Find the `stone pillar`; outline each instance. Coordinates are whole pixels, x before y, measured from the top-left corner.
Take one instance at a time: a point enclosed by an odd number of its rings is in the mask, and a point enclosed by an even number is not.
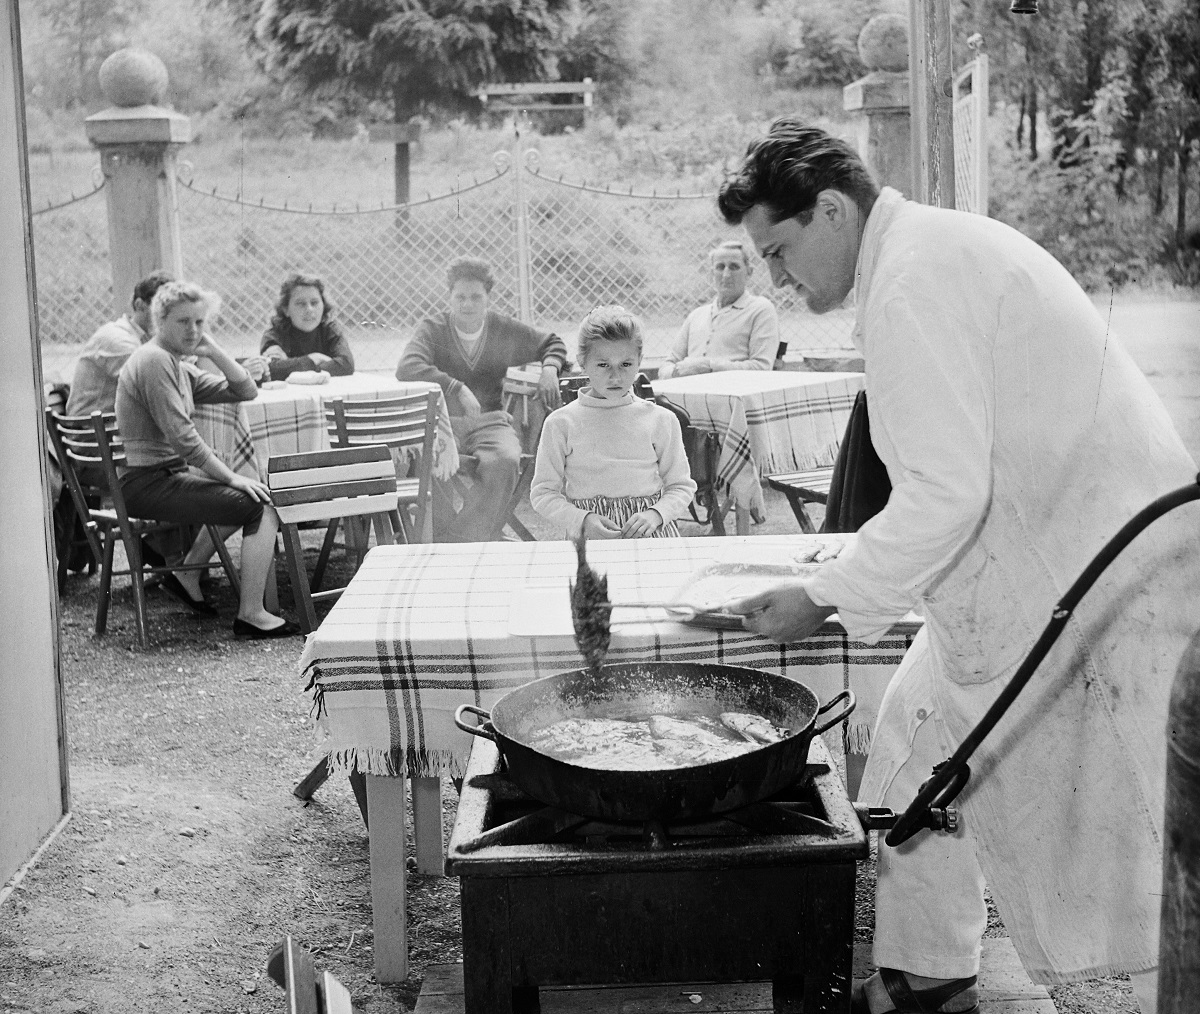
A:
[[[160,58],[144,50],[122,49],[108,56],[99,71],[101,87],[111,106],[87,118],[85,122],[88,139],[99,149],[106,186],[110,255],[113,284],[114,316],[127,310],[135,283],[152,271],[162,268],[178,278],[183,276],[176,181],[176,157],[178,149],[190,140],[189,118],[159,105],[167,89],[168,73]]]
[[[901,15],[884,13],[871,18],[860,33],[858,44],[860,56],[869,71],[868,75],[844,87],[843,102],[845,110],[858,113],[858,151],[880,186],[891,186],[910,198],[914,196],[914,183],[912,171],[908,23]]]

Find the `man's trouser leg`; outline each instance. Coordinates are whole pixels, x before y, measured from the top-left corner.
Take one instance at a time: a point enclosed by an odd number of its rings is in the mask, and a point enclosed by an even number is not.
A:
[[[476,457],[478,461],[474,484],[468,492],[452,528],[454,541],[469,542],[489,541],[505,520],[504,513],[517,483],[521,453],[520,443],[514,428],[506,422],[489,422],[472,429],[463,442],[462,452]]]
[[[988,923],[983,880],[972,841],[964,828],[953,834],[923,831],[898,848],[887,847],[880,834],[873,957],[875,964],[933,978],[954,979],[978,974],[982,935]],[[919,632],[883,698],[860,794],[861,801],[904,811],[936,765],[953,752],[946,740],[933,689],[934,672],[925,629]]]

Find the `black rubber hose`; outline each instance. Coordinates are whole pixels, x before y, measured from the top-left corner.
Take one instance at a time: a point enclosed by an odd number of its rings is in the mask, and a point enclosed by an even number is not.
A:
[[[886,836],[886,844],[895,847],[905,842],[925,826],[924,818],[931,803],[966,768],[967,762],[982,741],[995,726],[1024,687],[1057,640],[1079,602],[1113,560],[1149,525],[1168,512],[1191,501],[1200,500],[1200,474],[1195,483],[1182,487],[1155,500],[1126,523],[1101,550],[1054,608],[1051,619],[1031,651],[982,719],[964,739],[953,755],[936,770]],[[951,799],[938,799],[938,805],[946,805]]]

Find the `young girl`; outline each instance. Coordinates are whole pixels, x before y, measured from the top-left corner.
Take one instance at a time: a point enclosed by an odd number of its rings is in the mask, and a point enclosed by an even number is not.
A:
[[[579,328],[579,360],[589,382],[574,402],[548,415],[541,435],[530,498],[533,509],[574,538],[581,530],[587,537],[600,539],[679,536],[675,520],[686,511],[695,493],[678,421],[671,412],[649,401],[636,399],[631,390],[640,365],[643,341],[641,324],[621,306],[599,306],[587,315]]]

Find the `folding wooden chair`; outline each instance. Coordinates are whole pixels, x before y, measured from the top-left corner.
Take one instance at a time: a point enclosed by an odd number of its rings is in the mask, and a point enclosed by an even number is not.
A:
[[[55,541],[57,587],[60,595],[65,593],[68,570],[80,571],[85,569],[90,578],[99,569],[99,557],[94,554],[84,526],[86,518],[77,512],[52,433],[54,426],[48,413],[46,417],[47,447],[51,468],[56,469],[61,481],[60,493],[51,507]],[[58,414],[65,414],[70,391],[69,385],[62,383],[44,385],[44,408]],[[93,506],[99,506],[99,492],[83,481],[85,495]]]
[[[288,934],[273,950],[267,961],[267,975],[287,992],[287,1014],[357,1014],[358,1009],[353,1006],[350,993],[328,970],[318,975],[310,952],[296,943]]]
[[[432,389],[426,392],[349,398],[332,398],[325,403],[326,420],[332,445],[337,448],[382,444],[406,457],[417,455],[417,475],[398,479],[397,492],[404,542],[432,542],[432,463],[437,432],[439,391]],[[318,584],[336,533],[336,525],[331,525],[313,578]]]
[[[802,531],[806,533],[815,533],[816,529],[807,513],[805,505],[809,503],[827,504],[833,471],[833,466],[808,470],[767,476],[768,486],[785,494]]]
[[[359,517],[373,524],[379,544],[391,545],[404,524],[398,509],[398,484],[389,447],[381,444],[296,454],[271,456],[268,463],[268,484],[281,525],[289,574],[301,627],[307,635],[318,627],[313,601],[339,597],[345,586],[321,591],[308,578],[297,525],[311,521],[329,521],[331,530],[336,522]],[[364,531],[355,568],[360,565],[366,548],[367,536]]]
[[[167,532],[184,533],[187,527],[176,523],[130,517],[121,491],[117,467],[125,462],[124,448],[112,413],[93,412],[90,416],[66,416],[47,409],[47,427],[80,518],[86,518],[85,531],[93,552],[101,561],[100,593],[95,624],[95,634],[105,633],[111,596],[112,576],[129,575],[133,587],[139,637],[143,648],[149,644],[146,611],[145,576],[187,570],[207,570],[209,563],[148,566],[143,563],[141,546],[144,535]],[[206,525],[227,576],[236,594],[241,594],[238,573],[215,525]],[[101,494],[109,506],[89,507],[78,473],[83,468],[102,478]],[[128,563],[128,569],[114,570],[114,551],[118,539],[123,543]]]

